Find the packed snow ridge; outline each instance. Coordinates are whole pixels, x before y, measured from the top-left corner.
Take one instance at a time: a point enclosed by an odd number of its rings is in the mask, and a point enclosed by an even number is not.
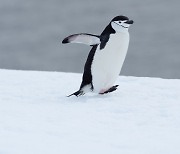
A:
[[[120,76],[117,81],[119,87],[117,91],[106,95],[88,94],[81,97],[65,97],[78,89],[81,81],[81,74],[53,72],[20,71],[4,70],[0,70],[0,154],[180,154],[180,80],[170,79],[149,78],[139,77],[130,77]]]

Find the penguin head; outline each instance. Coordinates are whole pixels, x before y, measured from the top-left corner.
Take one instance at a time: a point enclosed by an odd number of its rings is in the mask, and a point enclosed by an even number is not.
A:
[[[128,28],[131,27],[129,26],[135,22],[133,20],[129,20],[129,18],[125,16],[117,16],[113,18],[110,23],[111,23],[112,28],[117,32],[121,32],[128,31]]]

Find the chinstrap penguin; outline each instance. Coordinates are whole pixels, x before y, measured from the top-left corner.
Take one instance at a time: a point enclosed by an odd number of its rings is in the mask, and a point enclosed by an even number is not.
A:
[[[81,84],[79,90],[68,96],[76,95],[74,96],[79,96],[83,95],[88,92],[92,91],[100,94],[104,94],[115,91],[117,89],[118,85],[113,85],[118,77],[127,53],[129,42],[129,34],[128,30],[130,25],[133,24],[133,20],[129,20],[129,18],[121,15],[122,16],[118,16],[114,17],[101,34],[102,35],[96,35],[84,33],[82,33],[71,35],[65,38],[62,42],[63,44],[68,43],[80,43],[92,46],[92,48],[89,53],[87,60],[84,67],[84,71]]]

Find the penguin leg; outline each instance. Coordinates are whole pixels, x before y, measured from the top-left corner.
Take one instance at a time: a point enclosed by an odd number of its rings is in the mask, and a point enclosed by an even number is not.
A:
[[[114,86],[113,86],[104,92],[102,93],[98,93],[101,94],[106,94],[114,91],[118,89],[116,88],[120,85],[116,85]]]

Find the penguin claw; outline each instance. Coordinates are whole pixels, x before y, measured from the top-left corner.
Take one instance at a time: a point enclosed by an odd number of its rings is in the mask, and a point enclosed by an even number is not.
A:
[[[77,97],[81,96],[85,94],[83,91],[80,90],[75,92],[74,93],[67,96],[68,97],[70,97],[74,95]]]
[[[120,85],[116,85],[114,86],[113,86],[106,91],[102,93],[98,93],[101,94],[106,94],[114,91],[118,89],[116,88]]]

